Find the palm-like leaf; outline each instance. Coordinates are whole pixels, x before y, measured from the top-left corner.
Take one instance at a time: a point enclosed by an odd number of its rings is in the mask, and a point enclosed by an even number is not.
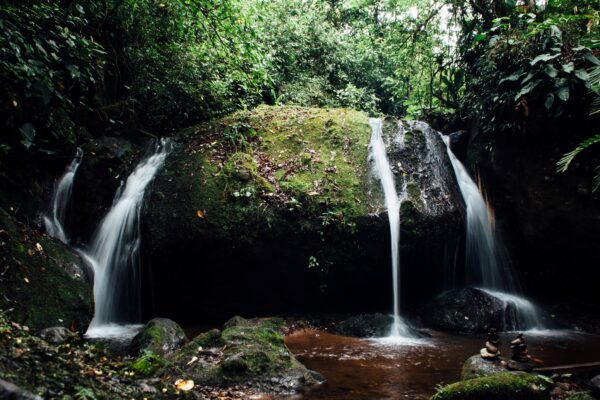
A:
[[[586,149],[592,145],[600,142],[600,134],[598,134],[589,138],[588,138],[579,144],[575,149],[570,152],[566,153],[557,163],[557,172],[566,172],[575,157],[579,155],[582,151]]]
[[[583,141],[573,150],[565,154],[557,163],[557,171],[562,173],[566,172],[573,160],[583,151],[589,147],[597,143],[600,143],[600,133]],[[592,109],[590,114],[600,113],[600,66],[595,66],[590,73],[590,83],[593,91],[597,95],[592,104]],[[594,192],[600,188],[600,165],[595,168],[595,174],[593,182],[592,191]]]

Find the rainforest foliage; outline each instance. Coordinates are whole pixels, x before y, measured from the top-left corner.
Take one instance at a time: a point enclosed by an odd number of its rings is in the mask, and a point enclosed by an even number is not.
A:
[[[291,104],[303,106],[342,107],[414,118],[442,115],[470,124],[489,134],[526,132],[532,121],[553,119],[562,120],[588,115],[598,86],[599,6],[597,0],[514,1],[510,0],[138,0],[13,0],[0,3],[0,112],[3,131],[0,141],[0,157],[19,157],[23,154],[62,154],[90,137],[105,134],[121,135],[133,132],[164,134],[176,129],[260,104]]]

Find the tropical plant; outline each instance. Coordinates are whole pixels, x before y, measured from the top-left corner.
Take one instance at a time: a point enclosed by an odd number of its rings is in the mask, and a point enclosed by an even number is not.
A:
[[[590,137],[581,142],[577,147],[563,156],[557,163],[557,171],[563,173],[567,171],[574,159],[578,156],[585,150],[592,146],[592,145],[600,143],[600,134],[595,135]],[[591,114],[595,114],[600,113],[600,66],[596,66],[590,74],[590,80],[596,96]],[[595,175],[593,181],[592,191],[597,191],[600,186],[600,164],[595,169]]]

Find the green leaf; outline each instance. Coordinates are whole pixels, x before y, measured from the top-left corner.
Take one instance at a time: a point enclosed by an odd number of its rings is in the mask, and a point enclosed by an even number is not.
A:
[[[553,107],[552,106],[554,103],[555,98],[554,94],[551,93],[547,95],[547,96],[544,103],[545,108],[549,110]]]
[[[476,43],[477,42],[480,42],[486,39],[487,38],[487,34],[485,33],[479,33],[481,34],[477,34],[474,39]]]
[[[30,123],[24,123],[19,129],[19,130],[21,134],[21,143],[23,144],[25,148],[29,149],[34,143],[34,139],[36,134],[35,127]]]
[[[568,100],[570,96],[570,90],[568,86],[567,85],[563,85],[565,86],[558,87],[555,93],[556,93],[559,99],[564,102],[568,101]]]
[[[558,71],[554,66],[550,64],[546,64],[544,67],[544,71],[549,77],[554,78],[558,75]]]
[[[557,168],[557,172],[563,173],[567,171],[570,165],[574,159],[576,157],[583,151],[592,145],[600,142],[600,133],[581,142],[575,149],[570,152],[566,153],[556,164]]]
[[[505,82],[514,82],[519,80],[524,74],[522,71],[518,71],[505,78],[504,78],[499,81],[499,84],[501,84]]]
[[[570,62],[570,63],[562,65],[562,68],[564,72],[568,74],[573,72],[575,67],[573,62]]]
[[[556,58],[561,54],[559,53],[553,55],[549,54],[543,54],[539,55],[533,59],[530,63],[530,65],[534,66],[535,65],[541,61],[546,62]]]
[[[589,81],[590,77],[590,76],[587,72],[587,71],[580,69],[579,69],[575,71],[575,76],[585,82]]]
[[[591,63],[597,66],[600,66],[600,60],[590,53],[589,53],[585,55],[584,58]]]

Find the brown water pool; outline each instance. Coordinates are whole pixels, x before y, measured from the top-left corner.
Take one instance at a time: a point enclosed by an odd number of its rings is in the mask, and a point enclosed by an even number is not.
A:
[[[470,356],[478,353],[485,340],[485,336],[461,336],[429,331],[432,337],[411,342],[391,343],[385,341],[350,338],[316,330],[308,330],[295,333],[286,338],[286,344],[303,364],[325,376],[327,382],[319,387],[285,399],[315,400],[320,399],[335,400],[394,399],[428,399],[435,391],[436,386],[459,380],[462,364]],[[574,332],[551,331],[525,334],[531,355],[544,360],[544,366],[549,366],[574,363],[600,361],[600,336]],[[509,342],[515,335],[503,334],[501,349],[504,355],[510,355]]]

